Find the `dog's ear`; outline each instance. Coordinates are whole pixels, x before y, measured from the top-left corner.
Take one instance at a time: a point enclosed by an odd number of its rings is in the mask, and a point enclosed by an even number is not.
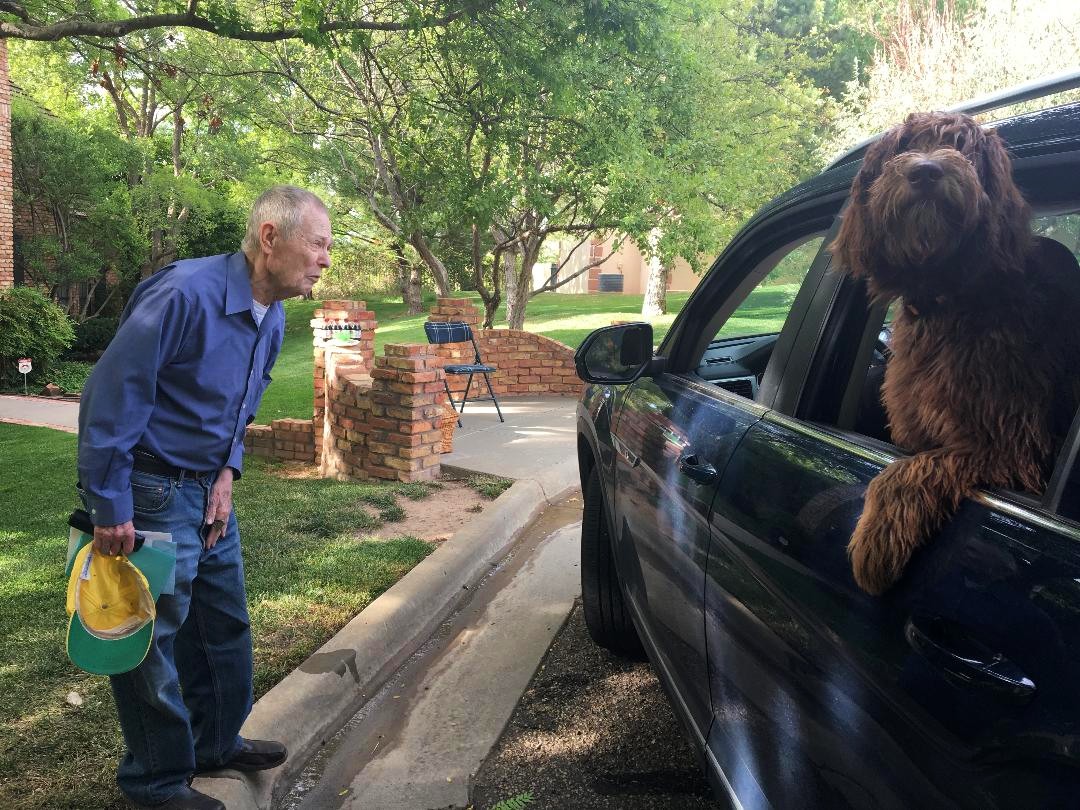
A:
[[[868,148],[861,167],[853,181],[848,205],[843,214],[840,228],[829,248],[834,257],[839,261],[844,271],[856,278],[868,276],[870,261],[870,249],[868,211],[869,191],[875,180],[881,175],[884,165],[902,150],[904,126],[895,127]]]
[[[1030,209],[1013,180],[1011,159],[1004,141],[995,129],[980,130],[977,147],[968,155],[973,161],[983,189],[993,209],[992,220],[989,224],[989,240],[1001,260],[1001,265],[1021,271],[1025,265],[1025,259],[1033,243],[1030,227]]]
[[[905,124],[894,128],[886,133],[869,147],[865,155],[860,169],[853,182],[852,189],[852,198],[857,201],[865,203],[870,188],[875,180],[881,175],[884,165],[890,160],[905,149],[905,132],[913,116],[909,116]]]

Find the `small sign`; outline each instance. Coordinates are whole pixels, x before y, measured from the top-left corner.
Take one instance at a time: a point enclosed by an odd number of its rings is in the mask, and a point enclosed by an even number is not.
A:
[[[18,361],[18,371],[23,374],[29,374],[32,370],[32,363],[31,358],[20,358]]]

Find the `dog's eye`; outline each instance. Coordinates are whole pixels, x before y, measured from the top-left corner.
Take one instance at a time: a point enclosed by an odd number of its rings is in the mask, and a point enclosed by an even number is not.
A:
[[[965,139],[963,135],[959,135],[956,140],[955,146],[955,150],[963,152],[965,148],[966,143]]]

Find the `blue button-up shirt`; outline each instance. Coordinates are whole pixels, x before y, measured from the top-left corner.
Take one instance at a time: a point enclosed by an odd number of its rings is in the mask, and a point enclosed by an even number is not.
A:
[[[114,526],[133,519],[130,480],[134,447],[144,448],[172,466],[198,471],[216,470],[228,466],[241,473],[244,430],[256,412],[284,337],[284,311],[280,302],[273,303],[258,326],[252,313],[252,294],[245,255],[237,253],[176,262],[140,283],[131,296],[115,336],[84,387],[79,414],[78,470],[95,525]]]

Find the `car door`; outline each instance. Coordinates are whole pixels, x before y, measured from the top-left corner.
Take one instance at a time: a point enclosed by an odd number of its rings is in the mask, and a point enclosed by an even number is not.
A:
[[[818,244],[807,250],[807,240],[820,239],[820,222],[799,217],[759,232],[751,245],[717,264],[683,313],[682,340],[698,343],[703,329],[718,338],[711,342],[713,367],[729,367],[728,378],[711,381],[675,367],[666,372],[639,379],[623,394],[613,421],[615,550],[622,581],[648,648],[684,712],[703,737],[712,720],[703,617],[704,581],[710,537],[709,511],[721,473],[736,445],[767,408],[727,389],[758,386],[758,377],[751,373],[737,377],[730,356],[757,346],[763,351],[770,351],[776,335],[734,335],[722,332],[723,320],[738,321],[751,307],[737,308],[726,318],[719,318],[714,306],[721,287],[736,286],[760,315],[760,301],[770,302],[769,319],[753,321],[777,329],[789,312],[798,311],[793,296],[799,285],[780,278],[772,284],[762,278],[773,269],[784,269],[782,258],[792,256],[799,281],[807,274]]]
[[[1060,514],[1051,492],[1041,502],[1007,492],[986,493],[964,503],[955,518],[913,560],[901,582],[882,597],[869,597],[855,586],[846,552],[868,481],[898,454],[895,448],[836,425],[859,399],[854,390],[878,334],[881,312],[867,314],[864,291],[834,275],[816,294],[822,323],[805,322],[799,341],[817,347],[805,369],[791,369],[800,379],[801,395],[791,394],[750,428],[724,469],[711,514],[713,541],[707,568],[706,623],[714,717],[708,747],[743,806],[854,808],[966,807],[975,808],[1080,807],[1080,524]]]

